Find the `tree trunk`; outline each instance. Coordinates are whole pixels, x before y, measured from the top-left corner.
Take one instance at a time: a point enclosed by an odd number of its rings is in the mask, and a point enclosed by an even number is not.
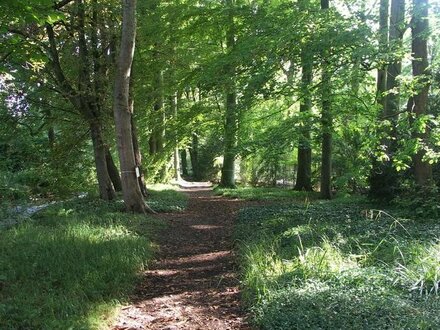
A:
[[[49,147],[50,150],[53,150],[55,145],[56,138],[55,131],[53,127],[54,126],[50,126],[47,131],[47,135]]]
[[[153,107],[154,121],[149,143],[150,145],[150,155],[153,155],[163,150],[164,138],[164,128],[165,114],[164,107],[163,84],[163,76],[162,72],[160,68],[156,68],[154,74],[154,103]],[[157,50],[152,54],[156,58],[159,56]]]
[[[135,159],[135,163],[139,173],[138,180],[139,186],[143,197],[148,197],[148,193],[145,180],[144,172],[142,166],[142,157],[141,152],[139,146],[136,125],[132,114],[131,118],[132,137],[133,149]],[[133,102],[130,101],[130,108],[131,113],[133,113]]]
[[[397,78],[401,73],[401,59],[398,58],[385,69],[378,71],[377,90],[378,101],[383,107],[382,114],[379,122],[388,121],[391,123],[383,128],[385,137],[380,142],[382,150],[385,154],[385,160],[373,160],[373,165],[372,172],[369,179],[370,183],[370,196],[384,200],[391,200],[399,189],[398,174],[393,164],[394,155],[397,150],[397,132],[396,130],[398,113],[400,108],[399,85]],[[382,0],[380,12],[380,28],[383,29],[379,42],[380,46],[384,47],[388,45],[396,52],[402,47],[402,40],[405,27],[405,0],[391,0],[390,20],[388,25],[388,4],[386,0]],[[395,91],[384,96],[384,93],[391,90]],[[385,29],[388,27],[388,34],[385,34]]]
[[[401,59],[399,58],[389,65],[386,74],[386,90],[388,91],[397,89],[397,92],[390,93],[386,96],[384,112],[385,117],[390,118],[395,123],[400,106],[400,99],[398,91],[399,85],[397,78],[401,73],[402,68]],[[399,50],[402,46],[403,35],[405,31],[405,0],[392,0],[391,5],[391,11],[389,31],[389,43],[393,50]],[[395,128],[390,133],[392,138],[395,138],[396,133]],[[392,125],[393,129],[396,125]]]
[[[187,153],[186,149],[183,149],[181,150],[180,151],[181,162],[182,174],[185,177],[189,176],[188,175],[188,168],[187,157]]]
[[[175,147],[173,153],[174,176],[174,180],[181,181],[180,166],[179,152],[178,145],[178,139],[176,135],[175,142]],[[174,117],[177,119],[177,115],[178,111],[179,101],[178,102],[179,97],[177,93],[174,93],[171,97],[171,106]]]
[[[115,191],[119,192],[122,191],[122,186],[121,179],[119,173],[119,171],[114,161],[109,148],[106,145],[105,149],[106,159],[107,169],[112,183]]]
[[[237,140],[238,128],[238,116],[237,112],[235,78],[236,71],[234,66],[232,64],[228,64],[225,71],[226,71],[228,81],[225,89],[226,93],[226,106],[224,132],[224,156],[221,174],[220,186],[224,187],[235,188],[235,164]],[[229,54],[235,46],[235,30],[232,11],[233,9],[233,0],[226,0],[226,5],[229,9],[228,20],[228,26],[226,38],[226,47]]]
[[[331,97],[330,82],[331,76],[329,70],[329,64],[327,58],[328,57],[327,50],[322,51],[322,81],[321,86],[322,108],[321,118],[322,134],[322,146],[321,169],[321,175],[320,190],[321,198],[328,199],[332,198],[331,184],[332,162],[332,141],[333,121],[331,107]],[[329,0],[321,0],[321,10],[329,10]]]
[[[78,49],[78,74],[77,89],[75,89],[64,73],[61,63],[54,31],[53,26],[47,23],[45,26],[49,43],[48,50],[48,62],[53,72],[54,78],[59,89],[65,98],[69,100],[74,107],[89,125],[92,139],[99,191],[101,198],[108,200],[114,199],[115,195],[109,176],[106,159],[105,146],[102,133],[102,121],[100,115],[101,103],[102,99],[95,95],[93,86],[90,71],[91,67],[88,55],[88,43],[85,31],[86,14],[85,13],[85,5],[83,0],[76,0],[76,22],[78,41],[77,45]],[[91,42],[93,47],[97,45],[96,35],[93,34]],[[96,22],[96,18],[93,14],[92,25]],[[95,77],[95,80],[99,78]]]
[[[310,119],[312,104],[311,96],[308,90],[312,82],[313,60],[310,53],[305,51],[306,45],[304,45],[301,54],[302,75],[301,82],[301,89],[302,97],[300,105],[300,111],[302,123],[301,128],[301,134],[298,146],[298,168],[296,180],[296,184],[293,190],[304,191],[312,191],[311,176],[312,153],[310,145],[311,134],[310,133]]]
[[[131,70],[129,92],[129,110],[131,114],[131,129],[133,148],[134,155],[136,167],[138,168],[138,181],[141,192],[144,197],[148,197],[148,193],[145,180],[144,173],[142,166],[142,156],[139,145],[136,125],[133,114],[134,112],[134,101],[132,83],[134,81],[133,76],[133,64]]]
[[[379,26],[379,53],[384,53],[388,46],[388,35],[389,25],[388,21],[389,17],[389,0],[380,0]],[[383,66],[378,69],[377,74],[377,82],[376,86],[377,98],[377,102],[381,107],[383,113],[386,113],[385,106],[385,95],[387,80],[387,73],[386,66]]]
[[[121,169],[122,187],[124,201],[126,209],[128,212],[146,213],[146,206],[139,186],[139,182],[136,173],[136,164],[134,154],[131,119],[133,114],[130,112],[129,95],[130,75],[135,46],[136,24],[136,0],[123,0],[123,16],[121,41],[117,72],[115,76],[114,103],[114,112],[117,142]]]
[[[106,156],[106,148],[103,142],[102,134],[100,124],[96,122],[90,122],[90,128],[91,136],[93,144],[94,156],[99,189],[100,197],[105,200],[113,200],[115,197],[115,192],[112,185],[108,171],[107,167]]]
[[[192,139],[190,152],[190,156],[192,171],[192,175],[194,180],[196,180],[196,181],[200,179],[198,153],[198,135],[195,133],[192,134]]]
[[[413,95],[411,111],[415,121],[427,113],[427,109],[429,86],[428,57],[427,43],[429,30],[428,13],[428,0],[413,0],[412,31],[412,50],[413,56],[412,65],[413,77],[417,79],[422,85],[417,94]],[[417,185],[421,186],[425,186],[429,185],[432,179],[432,170],[431,165],[422,159],[425,155],[425,151],[421,148],[413,158],[415,179]],[[426,127],[422,132],[414,132],[415,136],[422,144],[426,143],[429,133]]]

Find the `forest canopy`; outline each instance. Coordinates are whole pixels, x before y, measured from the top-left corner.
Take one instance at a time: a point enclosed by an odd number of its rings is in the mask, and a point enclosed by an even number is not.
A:
[[[440,179],[438,167],[439,129],[438,125],[439,85],[438,35],[439,3],[426,0],[266,1],[147,1],[137,2],[105,0],[30,0],[25,2],[3,1],[0,5],[0,92],[1,98],[0,161],[1,199],[5,202],[31,196],[57,198],[80,192],[98,191],[100,198],[110,200],[125,186],[139,190],[135,195],[124,194],[125,201],[147,196],[145,182],[160,182],[172,179],[211,180],[226,188],[239,184],[266,186],[283,184],[297,190],[319,191],[322,198],[330,199],[336,194],[368,193],[370,197],[386,202],[415,192],[432,195]],[[124,24],[131,24],[134,57],[131,61],[123,30]],[[125,126],[119,128],[117,113],[128,113]],[[118,88],[127,92],[120,104],[116,95]],[[137,21],[126,11],[131,3],[136,11]],[[131,159],[128,164],[121,155]],[[124,144],[116,142],[125,137]]]

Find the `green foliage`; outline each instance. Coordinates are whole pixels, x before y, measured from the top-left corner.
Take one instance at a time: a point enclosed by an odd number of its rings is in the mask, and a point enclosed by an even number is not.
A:
[[[440,327],[440,300],[436,293],[439,283],[438,243],[430,243],[438,237],[439,224],[434,220],[405,219],[392,216],[396,211],[380,211],[371,209],[371,204],[350,199],[329,202],[252,207],[242,210],[236,232],[242,267],[242,281],[245,299],[252,312],[255,324],[262,329],[290,329],[309,328],[313,329],[370,328],[426,329]],[[419,293],[431,294],[422,299]]]
[[[393,203],[394,204],[399,207],[415,214],[421,218],[438,218],[440,211],[440,197],[438,188],[432,181],[430,186],[422,187],[413,184],[407,181],[403,185],[401,193],[394,198]]]

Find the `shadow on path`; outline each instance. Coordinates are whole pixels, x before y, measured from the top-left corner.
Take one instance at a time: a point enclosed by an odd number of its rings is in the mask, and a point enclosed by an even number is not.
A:
[[[214,196],[210,188],[182,189],[190,196],[188,208],[184,213],[160,214],[156,216],[170,223],[168,229],[160,237],[160,249],[157,259],[143,275],[131,305],[124,307],[117,319],[114,329],[204,329],[224,330],[229,329],[251,329],[245,320],[246,316],[240,305],[238,283],[235,260],[232,250],[232,237],[233,222],[237,212],[247,202]]]

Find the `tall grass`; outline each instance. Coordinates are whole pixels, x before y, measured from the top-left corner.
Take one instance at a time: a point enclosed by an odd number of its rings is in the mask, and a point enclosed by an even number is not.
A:
[[[303,205],[299,203],[248,208],[241,211],[236,232],[242,268],[242,283],[246,302],[252,312],[254,322],[260,329],[431,329],[440,328],[440,298],[437,294],[440,276],[440,246],[437,239],[440,231],[440,225],[435,219],[422,221],[406,219],[393,216],[394,212],[370,211],[371,206],[347,201],[319,202]]]

